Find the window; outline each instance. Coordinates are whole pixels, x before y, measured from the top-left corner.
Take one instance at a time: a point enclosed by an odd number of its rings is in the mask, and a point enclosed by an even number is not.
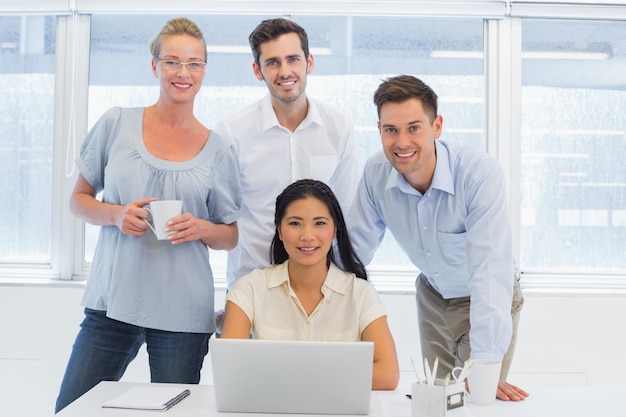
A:
[[[483,147],[483,72],[482,57],[468,60],[463,58],[464,54],[483,54],[483,19],[437,19],[337,16],[291,16],[308,32],[311,52],[315,59],[315,68],[309,79],[308,94],[330,104],[349,116],[355,124],[357,142],[362,163],[380,147],[375,106],[372,101],[373,93],[383,78],[402,73],[417,75],[431,85],[440,96],[440,108],[446,120],[445,135],[449,140],[468,143],[479,148]],[[91,25],[90,78],[89,93],[89,127],[111,106],[144,106],[155,102],[158,97],[158,85],[150,70],[149,42],[170,16],[140,15],[121,16],[93,15]],[[260,21],[271,16],[248,16],[200,15],[189,17],[201,26],[208,44],[208,63],[204,84],[195,106],[197,117],[210,127],[226,115],[252,102],[266,93],[266,87],[254,77],[251,67],[252,57],[247,37]],[[414,270],[389,233],[370,267],[374,269],[400,268]],[[88,227],[86,260],[90,258],[98,228]],[[213,269],[225,268],[225,251],[212,254]]]
[[[18,267],[25,264],[50,265],[51,259],[53,138],[53,126],[55,90],[55,18],[48,16],[30,16],[0,16],[0,103],[0,188],[4,196],[0,200],[0,229],[5,237],[0,243],[0,264],[6,267]]]
[[[180,2],[153,0],[151,13],[140,13],[146,2],[130,0],[113,5],[97,1],[68,2],[59,0],[0,1],[0,121],[0,184],[4,197],[0,201],[0,228],[6,237],[0,245],[0,276],[49,277],[67,279],[84,275],[92,259],[99,228],[77,222],[66,207],[74,181],[71,175],[73,133],[79,145],[87,129],[111,106],[147,106],[158,98],[158,85],[150,70],[149,41],[168,19],[184,14],[200,24],[208,43],[208,66],[203,89],[195,102],[197,117],[210,128],[226,115],[265,95],[266,87],[253,76],[247,36],[261,20],[286,13],[307,29],[316,66],[309,80],[309,94],[339,109],[354,121],[361,163],[380,148],[372,95],[383,78],[403,73],[416,75],[431,85],[440,97],[440,112],[444,118],[443,138],[488,150],[499,158],[511,183],[514,239],[526,286],[625,287],[626,261],[622,251],[626,237],[626,165],[620,159],[626,148],[626,86],[624,79],[626,20],[612,20],[626,9],[626,3],[614,1],[609,5],[556,1],[558,8],[541,2],[458,1],[363,2],[337,1],[327,16],[306,2],[277,1],[271,11],[263,1],[234,6],[228,2]],[[388,233],[369,268],[372,276],[405,290],[417,272]],[[225,251],[211,254],[218,283],[225,270]]]
[[[626,165],[623,158],[626,147],[626,85],[624,80],[626,21],[530,20],[523,21],[522,73],[521,204],[521,267],[529,271],[548,273],[624,273],[626,266],[624,247],[626,240]]]

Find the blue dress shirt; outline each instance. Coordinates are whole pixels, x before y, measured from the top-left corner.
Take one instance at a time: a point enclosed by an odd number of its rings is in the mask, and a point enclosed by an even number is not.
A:
[[[367,266],[384,236],[385,230],[389,229],[400,246],[444,299],[471,296],[470,318],[471,328],[470,334],[471,354],[472,359],[502,359],[508,348],[512,332],[511,309],[515,265],[504,174],[497,161],[488,155],[472,148],[436,140],[437,163],[431,185],[423,195],[413,188],[400,173],[395,170],[382,151],[377,152],[367,161],[352,209],[347,219],[351,239],[360,258]]]

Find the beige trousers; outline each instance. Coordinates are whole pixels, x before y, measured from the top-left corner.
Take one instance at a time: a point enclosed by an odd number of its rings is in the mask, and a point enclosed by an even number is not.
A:
[[[469,338],[470,324],[469,318],[470,304],[470,297],[455,298],[446,300],[432,287],[424,275],[420,274],[416,280],[416,293],[417,315],[422,355],[427,358],[432,367],[435,358],[439,358],[437,377],[442,378],[456,366],[461,366],[470,356],[470,342]],[[519,276],[516,271],[514,275],[514,291],[511,311],[512,321],[512,336],[508,350],[503,359],[501,371],[501,379],[506,381],[510,368],[517,339],[517,332],[520,312],[522,308],[524,299],[519,284]]]

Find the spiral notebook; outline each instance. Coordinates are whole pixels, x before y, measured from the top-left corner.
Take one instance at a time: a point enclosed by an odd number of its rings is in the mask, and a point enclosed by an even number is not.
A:
[[[189,389],[166,385],[136,386],[131,388],[120,395],[110,400],[103,404],[103,408],[117,408],[126,409],[149,410],[166,411],[190,395]]]
[[[252,339],[233,339],[211,338],[210,347],[217,411],[236,412],[307,414],[369,414],[373,363],[373,342],[258,340]]]

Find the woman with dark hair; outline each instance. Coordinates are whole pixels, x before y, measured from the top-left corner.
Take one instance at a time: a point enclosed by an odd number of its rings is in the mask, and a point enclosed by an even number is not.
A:
[[[277,199],[276,203],[275,220],[276,232],[271,244],[270,255],[272,264],[279,264],[288,260],[288,254],[278,232],[281,220],[285,216],[285,212],[290,203],[295,200],[313,197],[324,203],[328,209],[335,225],[337,246],[340,261],[346,271],[354,273],[358,277],[367,280],[367,274],[365,268],[355,253],[349,239],[343,214],[340,206],[332,191],[326,184],[319,181],[304,179],[296,182],[287,187]],[[332,246],[327,255],[328,263],[336,263]]]
[[[248,338],[251,331],[257,339],[370,341],[374,342],[374,358],[372,382],[372,389],[395,389],[398,383],[399,371],[395,345],[387,322],[385,310],[374,287],[368,282],[364,266],[353,251],[339,204],[331,189],[320,181],[304,179],[290,185],[276,198],[275,222],[276,230],[270,253],[272,264],[263,269],[255,270],[239,279],[227,294],[226,312],[221,338]],[[336,265],[333,245],[337,249],[343,270]]]

